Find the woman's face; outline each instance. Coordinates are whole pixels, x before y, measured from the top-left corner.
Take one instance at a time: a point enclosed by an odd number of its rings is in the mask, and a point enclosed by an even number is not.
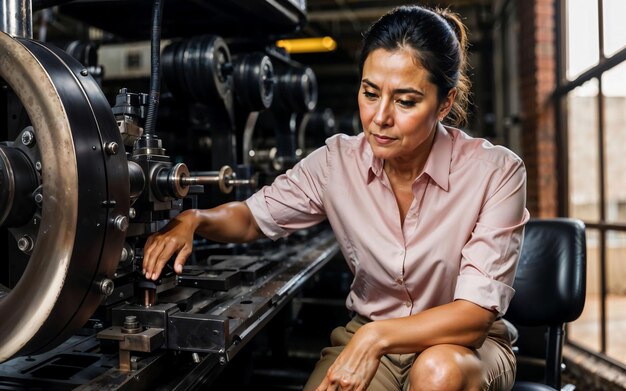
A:
[[[427,154],[430,148],[430,141],[437,124],[438,119],[448,113],[450,105],[454,98],[454,90],[440,105],[437,98],[437,86],[428,80],[428,73],[414,59],[410,51],[401,49],[390,52],[383,49],[376,49],[370,53],[364,63],[361,83],[358,99],[360,115],[365,135],[376,157],[387,160],[398,160],[414,159],[423,152]]]

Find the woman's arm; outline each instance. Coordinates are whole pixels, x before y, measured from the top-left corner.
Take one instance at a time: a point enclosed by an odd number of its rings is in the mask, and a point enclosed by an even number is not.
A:
[[[170,221],[165,228],[149,237],[144,247],[143,270],[146,278],[156,280],[167,262],[173,255],[177,254],[174,264],[174,269],[177,273],[181,273],[184,264],[192,251],[193,237],[196,233],[208,239],[220,242],[242,243],[254,240],[264,236],[245,202],[232,202],[207,210],[192,209],[184,211]]]
[[[492,324],[496,317],[496,312],[488,310],[468,301],[458,300],[451,303],[432,308],[408,317],[376,321],[366,324],[359,329],[329,369],[323,381],[316,390],[320,391],[342,387],[353,389],[366,389],[375,374],[383,355],[391,354],[419,353],[433,345],[452,344],[474,349],[482,345]]]
[[[177,254],[174,264],[174,270],[181,274],[183,265],[192,251],[193,237],[195,233],[213,241],[233,243],[249,242],[266,235],[274,240],[283,237],[296,230],[309,227],[325,219],[325,213],[322,199],[327,179],[328,161],[328,147],[320,147],[284,174],[277,177],[270,186],[265,186],[244,202],[232,202],[207,210],[187,210],[172,219],[163,230],[149,237],[144,247],[144,255],[143,268],[146,278],[156,280],[167,262],[173,255]],[[335,144],[341,139],[335,136]]]
[[[380,356],[391,353],[397,354],[418,353],[432,346],[442,344],[454,344],[473,349],[479,348],[484,341],[491,326],[497,315],[496,311],[491,311],[465,300],[456,300],[456,301],[429,309],[408,317],[377,321],[364,325],[359,331],[370,334],[375,341],[373,348],[377,351]]]

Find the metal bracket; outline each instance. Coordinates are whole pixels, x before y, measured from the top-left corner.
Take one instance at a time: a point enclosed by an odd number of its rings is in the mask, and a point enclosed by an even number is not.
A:
[[[165,340],[164,333],[164,329],[158,328],[151,328],[135,333],[129,333],[122,327],[114,326],[104,330],[97,334],[98,339],[114,340],[119,341],[119,369],[126,372],[131,370],[131,352],[145,352],[149,353],[154,351],[164,345]]]

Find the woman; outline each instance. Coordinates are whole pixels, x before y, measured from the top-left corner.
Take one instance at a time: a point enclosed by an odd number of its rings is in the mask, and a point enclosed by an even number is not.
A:
[[[366,34],[360,64],[362,76],[358,102],[364,132],[357,136],[334,135],[322,147],[243,203],[231,203],[208,210],[185,210],[162,231],[149,238],[145,248],[144,265],[146,277],[156,279],[167,260],[176,252],[175,269],[178,274],[191,251],[194,232],[216,241],[245,242],[265,236],[275,239],[328,218],[348,264],[355,276],[346,306],[357,315],[344,327],[335,328],[331,336],[331,346],[325,349],[304,390],[510,390],[514,379],[515,361],[502,317],[515,291],[511,288],[528,213],[525,209],[525,171],[522,161],[511,152],[441,123],[456,124],[464,120],[468,86],[464,75],[466,42],[465,29],[456,14],[414,6],[396,8],[376,22]]]

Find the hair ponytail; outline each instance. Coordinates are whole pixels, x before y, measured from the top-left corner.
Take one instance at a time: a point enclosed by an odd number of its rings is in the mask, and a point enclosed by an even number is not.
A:
[[[467,109],[469,104],[471,93],[471,82],[467,74],[468,63],[467,62],[467,56],[469,41],[466,27],[461,20],[460,15],[452,11],[448,8],[437,8],[433,10],[444,19],[451,28],[455,35],[459,44],[459,54],[460,60],[459,75],[456,87],[457,91],[457,95],[450,112],[447,117],[448,121],[455,126],[467,124]]]

